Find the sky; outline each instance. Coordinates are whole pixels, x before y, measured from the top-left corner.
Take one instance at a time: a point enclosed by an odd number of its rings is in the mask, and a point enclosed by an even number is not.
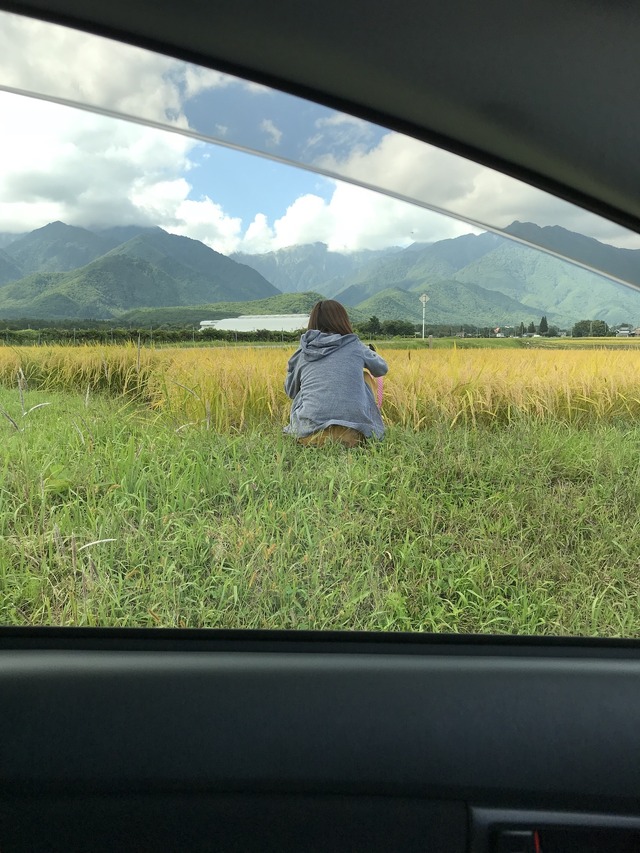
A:
[[[384,248],[438,240],[478,231],[469,222],[503,228],[516,219],[543,225],[560,225],[618,246],[639,247],[638,236],[508,177],[418,141],[312,103],[216,72],[65,28],[0,12],[0,155],[0,232],[24,233],[56,220],[92,229],[127,224],[158,225],[168,231],[198,239],[220,252],[266,252],[296,244],[323,241],[334,251]],[[462,221],[356,185],[370,184],[460,215]],[[110,116],[19,94],[13,88],[110,112]],[[112,116],[136,117],[149,125]],[[262,158],[238,149],[263,152]],[[220,144],[201,141],[204,136]],[[337,181],[336,174],[352,182]]]

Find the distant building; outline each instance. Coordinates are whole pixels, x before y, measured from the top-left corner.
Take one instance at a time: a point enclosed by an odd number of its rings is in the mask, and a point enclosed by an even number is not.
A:
[[[223,331],[242,332],[255,332],[260,330],[293,332],[306,329],[309,321],[309,314],[284,314],[280,315],[242,315],[238,317],[215,320],[205,320],[200,322],[200,330],[211,328]]]

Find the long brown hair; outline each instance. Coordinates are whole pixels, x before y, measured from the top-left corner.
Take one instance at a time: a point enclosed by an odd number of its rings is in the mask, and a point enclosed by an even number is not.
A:
[[[314,305],[310,313],[308,330],[318,330],[322,332],[344,335],[354,333],[347,313],[342,304],[335,300],[321,300]]]

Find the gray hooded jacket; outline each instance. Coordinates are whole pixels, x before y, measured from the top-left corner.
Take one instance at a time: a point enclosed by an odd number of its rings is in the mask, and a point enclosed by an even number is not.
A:
[[[361,342],[355,334],[340,335],[309,330],[302,335],[299,348],[289,360],[284,390],[293,401],[290,422],[285,431],[300,438],[308,436],[331,425],[350,427],[369,437],[383,438],[384,428],[380,414],[371,390],[364,381],[362,369],[367,368],[373,376],[383,376],[388,370],[386,362]]]

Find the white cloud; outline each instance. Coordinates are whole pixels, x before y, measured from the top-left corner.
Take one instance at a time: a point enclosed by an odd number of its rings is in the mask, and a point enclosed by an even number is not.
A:
[[[227,215],[221,207],[206,196],[199,200],[184,198],[175,206],[173,213],[177,224],[172,226],[165,220],[164,228],[169,232],[199,240],[219,252],[229,254],[237,250],[240,244],[240,238],[242,226],[241,219]]]
[[[186,137],[45,102],[0,92],[0,113],[5,131],[0,138],[0,231],[25,232],[57,219],[86,227],[101,227],[118,224],[153,224],[182,235],[193,237],[226,254],[239,249],[255,253],[303,242],[324,241],[334,250],[373,248],[446,237],[468,232],[468,227],[420,209],[348,184],[335,183],[329,201],[315,194],[302,195],[291,203],[285,214],[270,224],[265,214],[258,212],[245,230],[239,217],[229,216],[206,188],[195,190],[190,179],[193,152],[204,146]]]
[[[130,116],[183,128],[189,127],[183,109],[184,103],[202,92],[237,85],[254,94],[271,91],[266,88],[217,71],[197,66],[126,44],[56,25],[0,11],[0,85],[76,102]]]
[[[248,228],[240,244],[241,250],[252,253],[261,253],[300,243],[325,242],[332,251],[347,251],[382,248],[392,245],[407,245],[413,242],[426,242],[453,237],[474,231],[468,225],[386,196],[345,183],[337,183],[329,201],[313,194],[307,194],[298,198],[290,205],[285,214],[270,225],[263,214],[258,214]]]
[[[347,156],[324,155],[316,160],[317,165],[342,176],[367,183],[429,204],[465,218],[498,228],[505,227],[515,220],[536,222],[539,226],[558,225],[618,245],[639,245],[638,236],[604,219],[517,180],[458,156],[397,133],[390,132],[370,151],[356,145]]]
[[[176,60],[130,46],[47,23],[0,12],[0,84],[12,87],[76,101],[155,121],[169,121],[180,126],[187,126],[182,113],[178,80],[170,76],[177,66]]]
[[[240,221],[225,215],[218,205],[206,197],[195,201],[189,198],[192,188],[185,176],[190,170],[189,154],[198,143],[185,137],[44,102],[0,92],[0,110],[5,131],[0,138],[0,231],[25,232],[56,220],[87,227],[127,224],[152,224],[202,240],[221,250],[234,247],[241,229]]]
[[[243,222],[225,212],[207,187],[197,186],[190,154],[199,143],[182,136],[0,92],[0,231],[23,232],[57,219],[77,225],[152,224],[202,240],[219,251],[264,251],[298,243],[322,240],[335,250],[374,248],[455,237],[472,229],[466,224],[349,184],[335,183],[329,201],[310,193],[293,200],[284,214],[271,223],[265,214],[257,211],[243,234]],[[316,120],[307,150],[326,151],[314,161],[319,168],[424,201],[472,220],[502,228],[515,219],[560,225],[617,244],[637,247],[639,237],[524,184],[456,156],[395,133],[386,133],[374,148],[370,124],[338,113]],[[84,102],[100,108],[187,128],[183,103],[204,91],[238,84],[257,94],[271,90],[132,47],[52,25],[0,12],[0,84]],[[259,125],[272,149],[281,144],[283,132],[270,118]],[[212,119],[217,132],[223,137],[229,130]]]
[[[280,144],[282,137],[282,132],[271,119],[264,119],[260,125],[260,129],[264,131],[267,135],[267,140],[268,144],[277,146]]]
[[[357,128],[363,132],[368,132],[371,126],[368,121],[343,113],[337,112],[331,115],[317,119],[314,124],[317,128],[341,126],[352,126]]]
[[[240,246],[241,250],[250,254],[258,254],[267,252],[271,250],[273,246],[273,240],[274,234],[268,223],[267,217],[262,213],[258,213],[248,227]]]
[[[314,195],[304,195],[292,202],[286,213],[271,225],[259,211],[244,233],[240,219],[227,215],[204,186],[196,193],[189,178],[193,164],[189,156],[197,144],[188,138],[33,99],[0,93],[3,133],[0,137],[0,231],[25,232],[55,219],[89,227],[131,223],[152,224],[199,239],[225,253],[241,247],[253,251],[321,239],[335,248],[356,248],[429,238],[427,225],[449,234],[457,226],[435,224],[431,215],[349,186],[337,186],[329,203]],[[107,109],[186,127],[183,99],[238,81],[217,72],[195,68],[165,57],[61,27],[0,12],[0,84],[84,102]],[[318,120],[317,132],[365,133],[367,123],[339,114]],[[273,146],[281,144],[282,130],[269,118],[259,125]],[[251,91],[264,92],[264,87],[247,86]]]
[[[194,65],[186,65],[184,71],[185,91],[187,98],[192,98],[204,91],[216,88],[224,88],[235,82],[235,78],[218,71]],[[176,64],[174,59],[173,65]]]
[[[189,178],[193,167],[191,154],[203,145],[185,137],[36,100],[0,92],[0,106],[4,131],[0,139],[0,231],[25,232],[57,219],[88,227],[130,223],[158,225],[170,231],[197,239],[226,254],[234,251],[263,252],[298,243],[325,241],[332,250],[345,251],[431,241],[457,236],[472,230],[467,224],[347,183],[334,182],[330,199],[309,193],[294,200],[283,215],[271,222],[259,211],[245,229],[239,218],[228,215],[205,187],[195,190]],[[520,196],[509,181],[462,160],[456,171],[445,170],[437,152],[417,170],[414,144],[402,145],[391,135],[369,154],[360,153],[349,163],[351,171],[368,167],[368,180],[382,181],[384,150],[387,178],[398,186],[431,193],[441,204],[464,210],[479,206],[488,217],[508,214],[505,224],[515,218],[540,220],[551,208],[538,207],[534,215],[523,216],[524,202],[545,202],[547,198],[520,186]],[[563,221],[568,228],[580,225]]]

